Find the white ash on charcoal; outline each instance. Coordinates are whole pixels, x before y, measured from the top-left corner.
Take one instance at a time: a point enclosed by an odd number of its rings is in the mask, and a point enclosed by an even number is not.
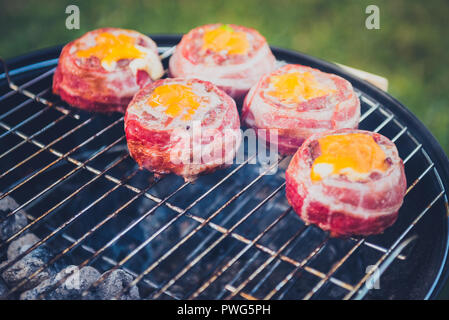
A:
[[[15,286],[28,277],[50,260],[51,257],[50,254],[46,248],[37,248],[3,272],[2,276],[6,283],[11,287]],[[37,285],[41,282],[48,278],[55,273],[54,267],[49,267],[41,272],[33,278],[26,283],[22,288],[24,290],[30,289]]]
[[[92,289],[91,293],[88,297],[88,299],[99,300],[112,300],[125,288],[134,280],[134,277],[126,271],[119,269],[112,271],[108,271],[104,274],[107,274],[106,278],[96,288]],[[127,293],[123,294],[120,298],[122,300],[136,300],[140,299],[139,289],[133,285]]]
[[[20,210],[11,216],[6,218],[7,215],[18,207],[19,207],[15,200],[8,196],[0,200],[0,222],[0,240],[4,241],[27,225],[27,219],[25,211]]]
[[[87,289],[96,281],[97,281],[101,274],[94,267],[87,266],[80,269],[76,266],[72,265],[67,267],[51,278],[44,281],[36,287],[21,294],[20,299],[23,300],[34,300],[39,299],[40,294],[44,294],[44,298],[50,300],[79,300],[83,291]],[[72,274],[61,284],[55,288],[55,285],[69,274]]]
[[[48,247],[41,245],[16,262],[2,273],[2,277],[3,279],[9,287],[13,287],[20,283],[23,280],[30,277],[33,273],[47,263],[52,257],[52,255]],[[33,288],[43,281],[49,278],[55,274],[61,269],[60,265],[63,261],[58,261],[58,263],[52,265],[43,270],[37,275],[27,282],[21,289],[21,291],[27,290]],[[22,251],[22,253],[27,249],[22,249],[21,247],[29,248],[36,242],[36,238],[39,239],[34,235],[26,234],[11,243],[10,245],[11,251],[8,247],[8,254],[12,257],[17,257]]]
[[[7,255],[8,261],[12,260],[27,250],[33,245],[39,241],[39,238],[35,235],[31,233],[29,233],[22,236],[10,244],[7,250]]]

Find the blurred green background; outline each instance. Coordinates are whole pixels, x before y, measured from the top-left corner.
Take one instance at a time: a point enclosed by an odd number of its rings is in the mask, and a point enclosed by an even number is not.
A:
[[[390,93],[412,110],[437,138],[447,153],[449,152],[449,73],[447,65],[449,53],[449,0],[407,0],[331,1],[255,0],[197,1],[185,0],[173,1],[167,0],[133,1],[127,0],[88,1],[58,0],[52,1],[0,0],[0,55],[7,58],[37,49],[67,42],[94,28],[109,26],[131,28],[146,33],[185,33],[190,29],[201,24],[217,22],[241,24],[258,29],[272,45],[294,49],[320,58],[345,64],[387,77],[390,82]],[[80,9],[80,30],[66,30],[65,25],[65,7],[70,4],[77,4]],[[365,9],[370,3],[380,7],[380,30],[369,30],[365,28]]]
[[[67,42],[94,28],[109,26],[135,29],[144,33],[184,33],[198,25],[216,22],[240,24],[258,29],[272,45],[294,49],[327,60],[337,62],[387,77],[390,82],[389,92],[415,113],[437,138],[447,153],[449,153],[449,38],[449,1],[443,0],[349,1],[237,0],[215,1],[168,0],[138,1],[111,0],[103,1],[68,1],[64,0],[46,1],[10,1],[0,0],[0,56],[8,58],[37,49]],[[65,7],[71,3],[80,7],[80,30],[68,30],[65,26]],[[365,8],[372,3],[380,8],[380,30],[369,30],[365,28]],[[449,298],[448,289],[442,297]]]

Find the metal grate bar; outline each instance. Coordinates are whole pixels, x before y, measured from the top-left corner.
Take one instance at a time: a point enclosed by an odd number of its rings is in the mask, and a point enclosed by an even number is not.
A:
[[[395,117],[394,116],[392,113],[388,118],[379,125],[375,130],[376,131],[380,130]],[[377,106],[378,107],[373,107],[375,108],[379,107]],[[156,295],[155,297],[157,297]]]
[[[355,244],[346,254],[345,256],[336,263],[333,266],[326,275],[326,277],[320,280],[312,290],[304,297],[304,300],[308,300],[326,283],[329,279],[343,264],[357,249],[361,246],[365,239],[362,239]]]
[[[42,147],[36,152],[25,159],[19,162],[15,165],[0,175],[0,178],[2,178],[15,169],[19,167],[31,159],[48,149],[52,146],[83,127],[89,123],[90,123],[91,119],[89,119],[79,125],[53,141],[49,144],[45,146],[41,145]],[[25,141],[29,141],[33,142],[33,138],[22,136],[20,132],[14,132],[18,135]],[[60,156],[55,162],[50,164],[49,167],[56,163],[64,157]],[[0,126],[4,127],[5,129],[10,127],[0,122]],[[27,179],[22,183],[25,183],[29,180]],[[33,176],[28,179],[32,179],[35,176]],[[41,173],[39,171],[36,175]],[[46,170],[45,168],[42,172]],[[15,191],[11,190],[10,192]],[[9,131],[12,132],[14,131]]]
[[[422,144],[420,144],[404,159],[403,162],[405,163],[412,157],[422,148]]]
[[[389,122],[393,119],[393,115],[391,115],[382,123],[381,123],[376,130],[376,131],[381,129],[382,128]],[[402,130],[398,135],[398,137],[404,133],[405,131],[406,130]]]
[[[251,295],[244,292],[239,292],[238,294],[243,298],[247,300],[254,301],[260,300],[255,297]],[[226,285],[225,289],[231,292],[237,291],[235,290],[237,289],[233,286],[228,284],[229,285]]]
[[[9,92],[0,97],[0,101],[4,100],[9,97],[15,94],[16,93],[22,93],[24,89],[25,89],[52,75],[54,73],[55,69],[55,68],[52,69],[28,81],[20,86],[18,86],[11,81],[8,70],[7,66],[3,59],[0,58],[0,62],[2,62],[4,70],[5,70],[5,74],[9,87],[14,91],[9,91]],[[34,97],[31,97],[32,100],[35,100]]]
[[[407,188],[406,193],[407,194],[421,181],[424,176],[426,176],[429,171],[434,168],[434,163],[431,163],[421,175]]]
[[[64,107],[58,106],[51,102],[25,89],[26,88],[38,82],[44,78],[54,73],[55,68],[52,69],[20,86],[17,85],[11,80],[7,66],[3,59],[0,58],[0,62],[2,62],[5,71],[5,75],[9,86],[13,91],[11,91],[4,95],[5,96],[0,97],[0,101],[9,97],[16,93],[22,94],[31,99],[35,101],[54,108],[60,112],[69,115],[75,119],[79,120],[80,119],[79,115],[73,113]]]
[[[225,225],[237,217],[237,216],[246,205],[248,205],[251,200],[249,197],[247,197],[238,202],[237,201],[235,206],[233,207],[231,211],[224,215],[220,221],[220,225]],[[218,234],[215,232],[209,232],[206,236],[202,238],[201,242],[197,245],[194,250],[192,250],[184,260],[188,261],[195,257],[199,252],[203,250],[209,241],[210,241]],[[238,240],[236,242],[229,246],[226,253],[224,253],[222,258],[219,259],[220,262],[226,258],[230,254],[227,252],[231,252],[241,244]],[[220,263],[216,263],[217,267]]]
[[[333,274],[335,274],[343,264],[355,251],[361,244],[365,243],[366,239],[364,238],[358,241],[348,252],[347,254],[334,265],[328,273],[325,278],[321,279],[319,283],[304,297],[305,301],[309,299],[324,285]],[[406,191],[406,195],[412,190],[414,186],[416,186],[419,181],[428,173],[432,167],[433,169],[433,162],[416,180]],[[419,148],[413,150],[410,154],[404,161],[404,166],[416,152],[415,150],[419,150]],[[403,130],[393,139],[393,143],[399,135],[402,135]],[[387,249],[386,253],[389,251]],[[398,254],[399,255],[400,251]]]
[[[331,276],[337,272],[338,270],[349,257],[354,253],[357,248],[365,242],[365,238],[363,238],[358,241],[355,246],[352,247],[345,256],[336,263],[326,275],[326,277],[320,280],[320,282],[303,298],[306,300],[310,299],[328,280]],[[428,173],[432,167],[433,169],[433,162],[420,176],[407,190],[406,193],[406,196],[410,190],[411,191],[416,184]],[[400,252],[399,253],[394,257],[399,256]],[[386,254],[388,251],[387,249]]]
[[[223,240],[234,230],[241,224],[245,221],[260,208],[267,202],[271,199],[280,191],[285,187],[285,182],[276,189],[267,197],[257,205],[254,209],[249,212],[229,229],[228,233],[224,234],[213,243],[209,247],[204,250],[193,260],[182,270],[174,277],[167,282],[165,286],[152,296],[157,299],[162,293],[164,291],[174,284],[180,278],[197,263],[208,253],[219,244]]]
[[[153,199],[155,198],[153,197],[149,197]],[[168,203],[167,205],[169,205]],[[109,177],[108,176],[108,178],[109,178]],[[233,233],[233,235],[234,235],[234,234]]]
[[[334,265],[329,271],[326,275],[326,277],[320,280],[320,282],[303,298],[306,300],[310,299],[328,280],[332,275],[336,273],[343,264],[355,251],[361,245],[366,241],[366,237],[358,241],[348,252],[345,256],[336,263]],[[407,195],[430,170],[435,165],[432,163],[415,181],[406,191],[405,196]],[[407,163],[404,161],[404,165]],[[406,158],[410,159],[409,157]],[[399,255],[400,251],[398,254]]]
[[[103,261],[112,266],[116,264],[118,262],[113,259],[104,255],[101,257]],[[95,250],[91,247],[87,245],[83,244],[79,246],[86,252],[89,253],[95,253]],[[76,240],[70,236],[65,233],[62,233],[61,236],[63,239],[73,244]],[[147,279],[144,280],[145,285],[146,285],[153,288],[159,288],[156,284],[151,281]],[[166,295],[173,299],[177,300],[181,299],[174,294],[167,290]],[[134,277],[138,275],[133,271],[128,268],[124,267],[122,269]],[[52,232],[56,229],[52,228],[47,225],[43,226],[51,232]],[[34,220],[34,217],[30,215],[27,215],[28,219],[33,220]]]
[[[28,142],[32,139],[36,137],[52,127],[61,121],[65,119],[68,115],[62,115],[54,121],[34,133],[26,139],[23,140],[6,151],[2,154],[0,155],[0,159],[7,155],[15,150]]]
[[[239,269],[233,278],[231,279],[227,285],[229,287],[233,287],[233,285],[248,269],[256,260],[262,253],[262,251],[258,250],[257,250],[255,254],[245,262],[245,264],[241,267]],[[221,290],[221,291],[216,298],[217,300],[221,300],[226,293],[227,292],[226,287]],[[279,262],[280,260],[276,261]]]
[[[114,266],[111,270],[117,269],[124,265],[124,264],[148,244],[161,233],[165,230],[172,224],[180,218],[181,216],[198,203],[214,190],[228,179],[256,156],[255,155],[248,158],[245,162],[241,164],[225,177],[193,202],[185,209],[154,233],[137,247],[132,251],[124,258]],[[116,241],[137,225],[157,209],[161,203],[159,201],[158,206],[154,207],[141,216],[141,217],[134,221],[118,234]],[[105,279],[100,278],[92,285],[92,289],[96,287]],[[99,250],[104,250],[115,242],[114,238],[105,246]],[[183,185],[181,189],[176,190],[174,194],[181,190],[184,186]],[[87,295],[87,289],[83,294],[83,296]],[[189,183],[185,183],[185,187],[186,185]]]
[[[377,104],[373,106],[360,117],[359,122],[360,123],[366,119],[366,118],[380,107],[380,104]]]
[[[12,114],[33,102],[36,102],[32,99],[28,99],[26,100],[15,107],[4,113],[5,114],[0,115],[0,120],[2,120]],[[36,95],[38,96],[45,95],[50,89],[51,88],[46,88],[48,89],[43,90]]]
[[[55,256],[47,264],[25,279],[9,292],[8,296],[19,289],[31,279],[78,246],[93,254],[79,265],[80,268],[91,263],[100,257],[112,266],[111,271],[122,267],[159,235],[183,216],[200,224],[171,246],[167,251],[140,274],[132,273],[135,278],[116,298],[118,298],[132,287],[142,281],[156,290],[151,297],[158,298],[163,294],[175,299],[180,299],[168,289],[229,236],[246,245],[229,260],[218,261],[207,280],[200,283],[190,298],[196,298],[252,248],[257,248],[256,252],[250,259],[245,261],[245,265],[229,284],[223,289],[231,292],[227,299],[237,296],[247,299],[258,299],[253,295],[283,261],[292,265],[296,268],[265,297],[266,299],[280,293],[279,298],[283,297],[296,282],[295,276],[301,269],[321,279],[305,296],[309,300],[329,281],[347,290],[346,298],[350,298],[357,293],[356,298],[363,298],[368,290],[360,287],[374,275],[368,273],[354,286],[332,277],[357,250],[363,245],[384,253],[376,264],[383,273],[396,258],[404,260],[405,256],[400,254],[410,239],[402,241],[406,235],[442,195],[449,213],[447,201],[443,185],[433,162],[417,139],[395,118],[394,114],[356,88],[357,94],[362,102],[370,107],[360,116],[360,123],[373,114],[380,114],[384,117],[373,131],[379,131],[391,123],[395,124],[401,129],[392,140],[394,142],[405,134],[417,145],[404,160],[404,165],[420,150],[430,164],[407,189],[406,195],[430,172],[434,172],[443,190],[388,249],[362,239],[351,238],[355,243],[342,259],[336,262],[326,274],[307,265],[326,245],[328,237],[304,259],[298,262],[288,256],[294,242],[308,227],[298,230],[299,234],[291,238],[277,251],[272,250],[259,243],[260,239],[286,216],[290,208],[279,216],[254,238],[249,239],[234,230],[283,189],[284,183],[259,203],[233,226],[226,228],[210,221],[237,199],[261,178],[265,172],[247,185],[210,216],[205,219],[194,214],[190,210],[238,170],[248,163],[249,159],[183,209],[168,201],[188,184],[188,182],[163,199],[147,192],[160,181],[154,178],[148,186],[142,189],[127,184],[138,171],[136,170],[123,179],[106,173],[129,156],[127,152],[100,170],[86,164],[122,141],[124,136],[99,151],[91,154],[89,159],[83,162],[70,157],[72,153],[88,142],[84,142],[67,153],[63,154],[50,147],[71,133],[67,133],[45,146],[34,138],[68,116],[80,120],[78,115],[43,98],[50,88],[35,94],[25,89],[38,83],[54,73],[55,68],[46,72],[19,86],[12,82],[5,64],[5,76],[12,90],[0,97],[0,102],[18,92],[29,99],[0,115],[0,127],[7,131],[0,135],[0,139],[11,133],[21,137],[22,141],[0,155],[0,159],[28,142],[40,149],[1,174],[0,179],[45,150],[58,157],[51,164],[30,174],[25,180],[21,180],[4,194],[0,196],[0,200],[13,192],[64,158],[76,166],[73,170],[8,214],[6,218],[11,216],[83,168],[95,176],[88,182],[42,214],[16,233],[0,245],[0,249],[34,226],[43,222],[44,218],[69,201],[100,177],[114,183],[113,187],[61,225],[52,229],[50,233],[15,259],[0,267],[0,272],[10,266],[58,234],[72,243]],[[117,262],[105,256],[104,252],[162,205],[177,213],[173,218],[144,240],[124,258]],[[135,193],[133,198],[116,210],[82,236],[75,240],[62,232],[65,228],[120,187],[123,187]],[[87,246],[82,242],[143,195],[157,204],[142,216],[134,220],[97,251]],[[205,226],[222,234],[217,240],[203,250],[204,246],[212,239],[213,233],[204,239],[188,256],[186,261],[191,261],[161,285],[154,283],[145,277]],[[17,129],[48,111],[52,106],[63,114],[56,120],[28,136]],[[34,101],[44,104],[45,107],[11,128],[1,120]],[[244,269],[252,265],[260,253],[266,253],[270,256],[246,279],[236,287],[233,284]],[[270,266],[268,272],[253,288],[251,292],[246,293],[242,290],[263,271]],[[172,54],[174,46],[161,51],[161,57],[165,59]],[[54,285],[53,289],[63,283],[73,273],[70,273]],[[92,287],[96,286],[104,280],[104,274]],[[92,121],[93,117],[80,126],[76,131]],[[123,117],[112,124],[123,121]],[[89,138],[93,140],[99,133]]]
[[[378,132],[394,118],[394,114],[390,114],[380,125],[373,130],[374,132]],[[353,253],[355,249],[365,242],[365,239],[362,240],[357,242],[357,244],[350,251],[345,257],[344,260],[339,261],[338,266],[342,265],[345,260]],[[334,272],[333,272],[329,274],[328,274],[320,280],[319,284],[320,288],[324,283],[328,281],[330,277]],[[393,139],[394,141],[404,134],[406,130],[404,127]],[[373,112],[374,110],[379,108],[378,104],[372,107]],[[258,283],[257,287],[262,284],[263,279]],[[336,271],[339,268],[335,266],[334,267]],[[370,112],[369,111],[365,113],[365,114]]]
[[[45,167],[39,170],[23,181],[11,189],[0,196],[0,200],[4,198],[24,184],[36,176],[43,172],[54,164],[58,162],[65,157],[61,154],[58,159],[55,160],[51,163]],[[82,127],[86,125],[90,122],[92,118],[90,118],[71,130],[65,135],[64,135],[57,139],[55,139],[59,141],[68,135],[74,132]],[[15,132],[18,136],[26,140],[28,137],[20,132]],[[39,143],[35,143],[41,147],[41,150],[46,150],[45,146]],[[9,127],[0,122],[0,126],[4,127],[5,128],[9,128]],[[30,140],[31,142],[35,142],[34,140]]]
[[[84,209],[83,211],[76,215],[76,217],[77,217],[84,212],[86,211]],[[196,201],[190,206],[191,207],[199,201],[200,199]],[[207,194],[212,191],[213,190],[209,190],[203,197],[207,195]],[[251,157],[245,162],[251,161],[250,160],[255,156]],[[147,191],[146,190],[144,190],[139,193],[143,193]],[[234,172],[240,168],[238,168],[233,171]],[[66,199],[62,200],[64,201],[68,200]],[[35,276],[33,276],[29,278],[33,278]],[[105,173],[103,172],[101,175],[102,175]],[[230,174],[229,176],[225,179],[229,178]],[[218,184],[215,186],[218,187]],[[225,180],[224,178],[222,182]],[[240,165],[242,166],[245,164]],[[95,255],[98,255],[98,251],[97,254]],[[115,187],[114,190],[116,189]],[[74,220],[70,221],[71,222]],[[37,272],[36,275],[38,274]],[[46,240],[48,240],[47,238]],[[51,264],[50,262],[49,264]]]
[[[403,127],[399,133],[394,137],[390,140],[394,143],[406,132],[407,132],[407,127]]]
[[[163,60],[170,57],[174,52],[176,47],[176,45],[174,46],[161,48],[162,54],[161,52],[160,56],[159,56],[161,60]]]
[[[16,233],[9,238],[4,242],[0,244],[0,248],[9,243],[15,239],[21,234],[30,228],[35,224],[47,216],[62,205],[74,197],[92,183],[97,180],[104,175],[96,175],[88,182],[82,186],[74,192],[65,198],[48,210],[43,214],[37,218],[36,218],[29,224],[24,227]],[[96,153],[90,158],[83,163],[85,164],[92,161],[102,154],[109,150],[114,146],[123,140],[123,136],[118,139],[108,146],[102,149],[97,153]],[[126,159],[129,156],[125,154],[120,158],[105,168],[104,172],[108,171],[119,163]],[[80,167],[77,167],[67,174],[61,179],[74,173],[75,170],[79,170]],[[5,269],[2,267],[0,267],[0,272]],[[27,250],[26,253],[30,253]]]
[[[173,252],[200,230],[210,221],[227,207],[227,206],[238,198],[250,188],[258,181],[268,172],[281,162],[286,157],[280,157],[278,161],[268,168],[236,194],[221,207],[209,216],[202,224],[197,227],[168,250],[164,255],[159,258],[135,279],[128,287],[123,290],[120,294],[121,295],[127,290],[137,283],[145,276],[153,270]],[[174,282],[176,278],[182,276],[179,273],[175,278],[171,279],[161,290],[156,293],[155,298],[160,296],[161,292],[167,289]],[[200,258],[193,261],[185,268],[181,272],[186,272],[205,254],[202,254]],[[227,233],[223,234],[219,239],[223,239],[233,231],[237,227],[239,223],[233,228],[229,229]],[[210,247],[203,252],[207,253],[214,247]],[[216,246],[220,242],[214,242]],[[240,220],[240,223],[245,220]]]
[[[276,262],[263,278],[255,285],[250,294],[254,294],[260,286],[270,275],[277,267],[280,264],[281,260],[277,260]],[[360,242],[362,243],[369,247],[373,248],[379,251],[385,252],[388,250],[384,248],[371,243],[366,241]],[[407,129],[405,126],[392,140],[393,142],[395,141],[405,133]],[[245,265],[241,270],[244,270],[253,260],[257,256],[261,253],[260,252],[259,250]],[[406,258],[402,255],[398,255],[399,259],[403,260]],[[288,255],[290,250],[292,249],[292,247],[288,250],[287,250],[285,254]],[[328,280],[328,274],[326,277],[322,277],[322,281],[324,279]],[[351,240],[355,241],[359,241],[358,239],[352,238]],[[425,173],[421,175],[421,176],[417,181],[422,178],[425,174]],[[343,287],[348,288],[348,286]],[[351,288],[350,284],[349,288]],[[237,278],[238,274],[236,277]]]
[[[379,131],[387,125],[394,117],[394,115],[392,114],[387,118],[373,130],[373,132],[377,132]]]
[[[5,114],[0,115],[0,120],[4,119],[5,118],[10,115],[26,106],[31,103],[35,101],[31,99],[28,99],[23,102],[19,104],[15,107],[4,113]]]
[[[253,287],[250,293],[253,296],[262,285],[270,276],[277,268],[281,263],[283,261],[279,258],[273,264],[261,279],[261,280],[256,283]],[[288,248],[284,250],[283,254],[287,256],[292,252],[295,247],[296,243],[292,243]],[[297,238],[298,242],[301,238]]]
[[[36,112],[32,115],[30,116],[26,119],[22,121],[18,124],[11,128],[6,132],[0,135],[0,139],[6,136],[26,124],[33,120],[39,116],[43,114],[51,108],[52,107],[48,106]],[[37,94],[36,96],[39,97],[44,94],[49,90],[47,89]]]
[[[348,293],[345,297],[345,299],[350,299],[357,291],[366,280],[371,276],[375,269],[379,267],[379,266],[393,251],[401,242],[403,239],[414,227],[428,211],[445,193],[444,190],[438,194],[432,201],[417,217],[398,238],[384,255],[378,260],[374,266],[357,284],[352,291]]]
[[[359,246],[365,243],[365,238],[357,241],[355,245],[341,260],[336,263],[326,276],[322,278],[315,288],[304,297],[308,299],[323,285],[324,285],[339,268],[352,254]],[[392,114],[386,118],[373,132],[377,132],[380,130],[395,117]],[[395,141],[406,132],[406,128],[404,128],[392,139],[393,143]],[[430,170],[430,166],[417,180],[418,181]],[[413,151],[409,157],[403,162],[406,163],[416,152]],[[260,282],[257,284],[259,285],[262,283]],[[376,110],[378,107],[376,105]]]
[[[63,250],[52,259],[48,262],[38,269],[26,279],[21,282],[8,293],[8,296],[22,287],[30,280],[32,279],[48,267],[64,256],[88,237],[92,234],[98,229],[106,222],[103,220],[104,223],[97,224],[96,226],[79,238],[68,247]],[[90,204],[78,213],[77,214],[78,216],[91,208],[105,198],[114,191],[118,189],[121,185],[115,185],[114,187]],[[108,216],[108,221],[113,218],[131,202],[129,201],[118,209]],[[131,179],[138,173],[138,169],[135,169],[132,173],[127,176],[123,181],[123,183]],[[55,288],[64,282],[68,277],[64,277],[64,281],[62,281],[52,288]],[[68,276],[72,275],[73,271],[72,273]]]
[[[52,232],[42,239],[37,242],[29,248],[20,254],[15,258],[7,262],[0,268],[1,272],[6,269],[13,265],[18,261],[35,249],[45,243],[64,229],[74,221],[86,212],[88,210],[82,210],[77,214],[52,231]],[[29,281],[39,274],[40,272],[44,270],[53,263],[57,261],[62,255],[57,259],[45,266],[35,274],[30,275],[25,282],[19,284],[11,290],[9,294],[11,294],[19,289]],[[111,169],[123,161],[127,157],[123,156],[124,157],[118,159],[108,166],[105,170],[106,171]],[[32,225],[39,221],[41,218],[34,218],[33,216],[32,222],[28,225]],[[90,184],[102,176],[96,176],[87,183]]]
[[[30,176],[7,192],[0,196],[0,200],[15,190],[52,166],[76,151],[96,138],[120,122],[121,119],[119,119],[114,122],[88,138],[80,144],[72,149],[66,153],[60,156],[55,160]],[[27,205],[42,195],[50,190],[55,186],[66,179],[74,173],[78,171],[83,166],[78,166],[78,168],[74,169],[71,173],[59,179],[48,187],[43,190],[23,204],[14,210],[6,216],[6,218],[14,214],[19,210]],[[78,126],[68,132],[76,131],[78,127],[84,125],[93,118],[90,118]],[[58,137],[56,140],[61,141]],[[39,151],[44,149],[40,149]]]
[[[136,195],[123,206],[110,215],[105,219],[93,228],[81,238],[84,238],[93,233],[103,225],[113,218],[121,211],[141,196],[148,190],[156,183],[161,180],[155,180],[157,181],[146,188],[140,193]],[[81,268],[91,263],[97,259],[105,250],[122,237],[125,233],[121,232],[121,233],[108,242],[105,246],[98,250],[90,257],[82,262],[78,267]],[[189,184],[189,182],[185,182],[185,183],[172,193],[168,196],[161,202],[155,205],[153,212],[167,201],[179,191],[181,190]],[[60,281],[55,284],[54,288],[56,288],[64,282],[72,273],[70,273],[63,277]]]
[[[235,289],[226,299],[227,300],[231,299],[234,297],[245,288],[247,284],[251,281],[258,275],[276,258],[286,249],[291,242],[303,232],[306,228],[305,227],[297,231],[295,235],[283,244],[278,250],[275,255],[272,256],[268,259],[262,264],[246,279],[237,287]],[[321,243],[304,259],[301,262],[294,270],[298,270],[304,267],[314,257],[320,252],[327,242],[329,238],[328,234]],[[284,283],[291,279],[287,277],[277,286],[282,285]],[[266,300],[271,298],[270,293],[263,299]]]
[[[82,242],[86,238],[92,234],[102,226],[112,219],[116,217],[118,213],[122,211],[123,209],[127,207],[141,196],[158,182],[161,180],[157,180],[153,183],[152,183],[147,187],[140,193],[136,195],[118,209],[111,214],[105,219],[87,232],[87,233],[77,240],[78,243]],[[89,264],[95,260],[106,248],[104,247],[101,249],[96,251],[92,256],[81,263],[78,267],[81,268]],[[185,182],[185,183],[159,203],[155,206],[156,208],[162,205],[167,201],[179,191],[189,184],[189,182]],[[71,276],[73,272],[68,274],[62,278],[56,284],[55,282],[54,288],[56,288],[63,283],[67,278]],[[108,247],[111,244],[112,240],[108,243]],[[119,238],[113,239],[115,242]]]
[[[267,227],[260,233],[247,245],[243,249],[224,265],[220,269],[216,270],[208,280],[189,297],[189,299],[193,299],[197,297],[208,287],[221,275],[235,263],[238,259],[250,249],[269,231],[275,226],[290,212],[291,208],[288,208],[277,218]]]
[[[378,272],[376,276],[380,277],[388,267],[393,261],[397,255],[399,255],[401,251],[402,251],[413,241],[417,239],[417,236],[412,236],[412,237],[404,241],[397,246],[389,255],[385,260],[379,267]],[[362,299],[370,289],[367,285],[365,287],[360,290],[356,298],[354,299],[358,300]],[[373,273],[367,280],[371,280],[375,277]]]
[[[287,256],[288,249],[284,253],[279,255],[279,259],[296,267],[301,263]],[[266,253],[272,256],[276,254],[276,252],[269,248],[258,243],[254,246],[262,252]],[[229,229],[222,227],[211,222],[208,222],[209,226],[215,230],[223,234],[228,233]],[[326,275],[311,267],[305,266],[305,270],[310,273],[320,278],[326,277],[324,276]],[[330,281],[337,285],[338,285],[349,290],[352,286],[344,282],[334,278],[331,278]],[[238,234],[231,232],[230,235],[247,245],[252,241]],[[201,223],[205,221],[205,219],[196,216],[192,216],[192,218]],[[401,259],[406,259],[403,255]],[[188,214],[185,215],[188,216]]]

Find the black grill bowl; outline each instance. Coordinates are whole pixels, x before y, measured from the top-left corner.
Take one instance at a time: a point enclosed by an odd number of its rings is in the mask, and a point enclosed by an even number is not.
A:
[[[157,180],[149,172],[137,170],[137,166],[127,154],[121,115],[93,115],[71,108],[51,93],[51,80],[61,46],[28,54],[7,61],[10,83],[5,74],[0,74],[0,193],[0,197],[11,196],[26,211],[29,225],[26,229],[36,234],[51,251],[57,264],[91,265],[101,272],[120,267],[137,278],[141,298],[182,299],[190,298],[283,299],[427,299],[436,297],[447,279],[448,223],[448,204],[446,191],[449,185],[449,170],[448,159],[435,139],[419,120],[402,104],[383,91],[345,72],[335,65],[300,53],[278,48],[271,48],[279,61],[306,65],[343,76],[352,83],[361,100],[362,112],[361,129],[376,131],[394,140],[404,161],[409,189],[395,225],[380,235],[365,238],[333,239],[316,227],[304,225],[289,207],[285,197],[284,172],[290,158],[280,158],[279,170],[274,175],[260,175],[261,166],[257,164],[236,165],[199,178],[194,184],[185,184],[180,177],[170,176]],[[154,35],[153,39],[157,42],[162,54],[181,40],[179,35]],[[6,249],[11,241],[20,235],[14,236],[0,243],[0,262],[4,260]],[[5,298],[18,298],[21,288],[9,287]],[[365,285],[366,280],[372,284],[376,275],[381,275],[374,288]],[[30,248],[24,254],[38,249]]]

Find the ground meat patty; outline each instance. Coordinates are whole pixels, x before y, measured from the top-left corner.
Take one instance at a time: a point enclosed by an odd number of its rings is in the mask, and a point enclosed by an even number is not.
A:
[[[135,31],[115,28],[102,28],[87,33],[80,38],[69,43],[62,50],[53,80],[53,92],[61,96],[63,100],[73,106],[90,111],[107,112],[124,112],[128,104],[139,88],[163,76],[163,68],[158,53],[156,44],[148,37]]]
[[[289,202],[297,214],[308,224],[314,224],[336,236],[342,237],[354,235],[368,235],[381,233],[395,222],[405,194],[407,184],[402,160],[399,158],[396,146],[387,138],[379,134],[366,131],[349,129],[341,129],[334,131],[316,134],[306,140],[293,157],[286,172],[286,194]]]
[[[195,28],[183,37],[170,60],[169,65],[170,74],[175,77],[190,77],[210,81],[234,98],[238,100],[244,96],[263,74],[270,72],[275,69],[275,59],[264,37],[259,34],[256,30],[235,25],[212,24]]]
[[[241,140],[240,123],[238,112],[234,100],[210,82],[194,79],[170,78],[157,81],[145,87],[138,92],[127,108],[125,119],[125,129],[129,152],[140,166],[158,174],[173,173],[182,176],[187,180],[192,179],[199,174],[209,172],[232,163]]]
[[[337,75],[325,73],[306,66],[289,64],[282,67],[273,72],[262,77],[257,84],[253,86],[244,101],[242,113],[242,121],[247,125],[255,129],[276,129],[277,135],[277,141],[271,141],[278,146],[279,152],[283,154],[294,154],[303,141],[313,134],[333,129],[348,128],[357,128],[360,115],[360,103],[350,83]],[[262,139],[270,140],[268,136],[259,133],[266,131],[257,130]]]

